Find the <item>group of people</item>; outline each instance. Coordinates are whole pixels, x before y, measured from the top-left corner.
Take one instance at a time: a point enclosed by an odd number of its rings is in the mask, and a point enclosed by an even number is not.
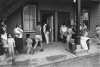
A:
[[[0,24],[1,28],[1,40],[4,50],[5,53],[9,52],[9,54],[13,57],[14,57],[14,53],[18,54],[18,52],[20,52],[23,48],[22,38],[23,30],[22,31],[21,26],[18,22],[18,24],[16,24],[16,28],[14,29],[14,33],[15,37],[14,39],[12,33],[7,33],[7,24],[6,26],[2,20],[1,26]]]
[[[14,52],[17,54],[21,52],[22,54],[23,50],[23,40],[22,42],[23,38],[22,40],[23,36],[23,29],[22,31],[21,26],[18,22],[16,25],[16,28],[14,30],[14,38],[12,34],[13,33],[7,33],[7,25],[3,24],[5,23],[3,21],[1,24],[1,38],[4,49],[5,47],[5,52],[8,50],[11,55],[14,56]],[[51,31],[51,29],[49,25],[50,24],[44,23],[43,27],[42,26],[41,27],[40,22],[38,22],[36,27],[35,28],[36,33],[35,38],[35,45],[33,46],[32,47],[33,41],[30,34],[26,34],[26,39],[27,37],[26,41],[27,45],[27,53],[25,54],[29,54],[30,53],[34,54],[34,52],[39,42],[40,42],[41,50],[40,50],[41,52],[44,51],[42,43],[43,39],[42,41],[42,36],[44,33],[44,35],[46,40],[46,44],[49,44],[49,35]],[[75,32],[76,30],[75,26],[66,26],[65,23],[63,23],[60,28],[60,36],[62,40],[63,43],[65,44],[67,41],[67,47],[69,47],[69,43],[72,42],[72,39],[76,40],[75,39],[76,34]],[[83,42],[82,39],[86,38],[85,39],[88,40],[89,38],[86,39],[87,35],[88,35],[87,27],[84,23],[83,25],[80,25],[80,33],[82,37],[81,38],[81,43]],[[42,35],[42,28],[43,28],[43,34]],[[84,48],[84,45],[81,46]],[[75,42],[74,40],[73,42]]]
[[[14,56],[14,54],[18,54],[23,52],[23,38],[22,40],[23,36],[23,29],[22,31],[21,26],[18,22],[16,25],[16,28],[14,30],[14,38],[12,33],[7,33],[7,24],[6,26],[2,20],[1,27],[1,39],[5,54],[6,52],[10,52],[9,53],[13,58]],[[41,52],[44,51],[42,44],[42,30],[41,32],[42,28],[40,24],[40,22],[38,22],[36,27],[35,28],[36,33],[35,38],[35,44],[36,45],[32,46],[33,42],[33,39],[32,39],[30,34],[26,34],[26,40],[27,46],[27,50],[26,54],[32,53],[33,55],[34,53],[34,52],[39,42],[40,42],[41,50],[40,49]],[[51,29],[50,31],[50,27],[48,23],[47,25],[46,22],[43,27],[43,32],[45,36],[46,40],[46,44],[49,44],[49,36]]]
[[[65,23],[63,23],[60,28],[60,36],[62,40],[62,41],[64,45],[67,41],[67,46],[69,49],[69,44],[70,42],[74,42],[75,43],[76,38],[75,40],[76,34],[76,27],[74,26],[66,26]],[[89,48],[87,44],[87,40],[88,41],[90,42],[90,38],[88,36],[88,30],[86,25],[85,24],[85,23],[81,24],[80,25],[80,33],[79,31],[80,35],[80,43],[82,48],[86,50],[89,50]]]

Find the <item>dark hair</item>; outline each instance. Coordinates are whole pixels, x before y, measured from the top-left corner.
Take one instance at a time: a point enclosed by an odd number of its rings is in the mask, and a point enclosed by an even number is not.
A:
[[[95,26],[98,27],[98,25]]]
[[[62,23],[62,25],[65,25],[65,23]]]
[[[16,25],[16,28],[19,27],[20,24],[18,22]]]
[[[29,38],[30,36],[30,34],[26,34],[26,37]]]
[[[37,25],[40,25],[41,22],[37,22]]]
[[[12,33],[9,33],[7,35],[8,38],[9,34],[11,34],[12,38],[13,38],[13,37]]]

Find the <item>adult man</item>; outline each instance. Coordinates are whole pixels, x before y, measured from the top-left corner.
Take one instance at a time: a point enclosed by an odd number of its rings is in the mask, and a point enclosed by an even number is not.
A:
[[[35,48],[37,47],[39,40],[40,42],[41,48],[40,52],[41,50],[41,52],[45,50],[43,49],[42,44],[42,40],[41,29],[40,22],[38,22],[36,28],[35,27],[36,32],[35,39],[36,43],[34,47],[33,48],[33,55],[35,50]]]

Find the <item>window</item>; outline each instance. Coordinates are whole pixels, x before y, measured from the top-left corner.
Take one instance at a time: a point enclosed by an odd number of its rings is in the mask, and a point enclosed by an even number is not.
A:
[[[88,29],[90,29],[90,22],[89,13],[90,13],[89,9],[82,9],[82,22],[86,24]]]
[[[25,5],[23,11],[23,26],[24,32],[35,32],[36,20],[36,5]]]

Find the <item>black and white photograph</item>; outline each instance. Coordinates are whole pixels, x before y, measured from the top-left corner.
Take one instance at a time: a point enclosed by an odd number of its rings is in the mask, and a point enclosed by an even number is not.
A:
[[[0,67],[100,67],[100,0],[0,0]]]

